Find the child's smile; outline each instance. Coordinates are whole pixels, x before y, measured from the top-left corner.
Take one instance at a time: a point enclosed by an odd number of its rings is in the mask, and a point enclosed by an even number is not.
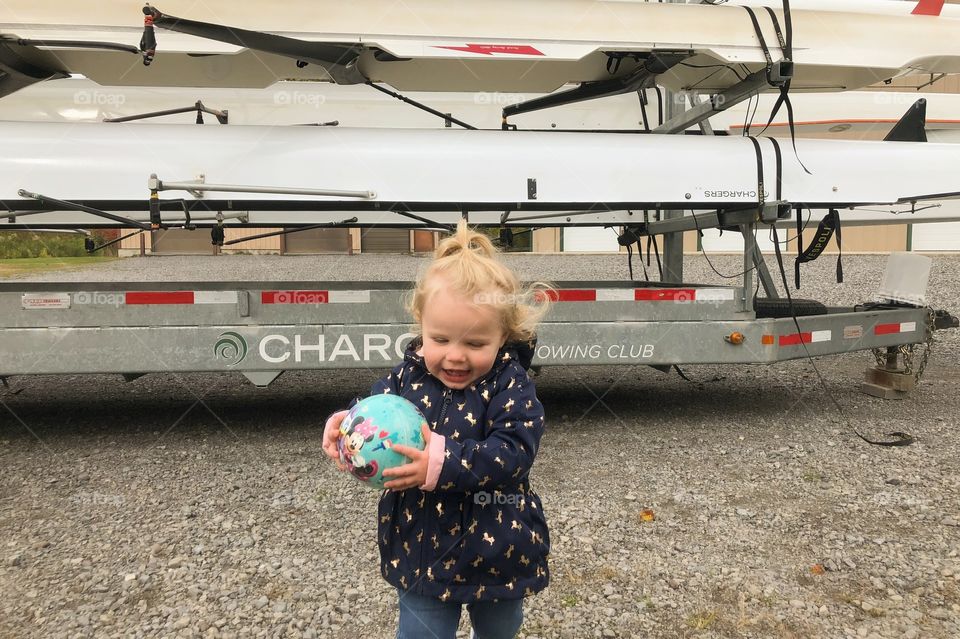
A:
[[[446,286],[438,286],[425,306],[422,316],[423,340],[422,353],[427,369],[449,388],[458,389],[465,388],[491,370],[495,362],[497,353],[504,343],[505,337],[495,307],[488,304],[477,304],[463,295],[451,292]]]

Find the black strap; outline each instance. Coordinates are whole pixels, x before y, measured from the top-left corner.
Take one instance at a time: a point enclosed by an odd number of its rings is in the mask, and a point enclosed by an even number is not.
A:
[[[636,242],[638,260],[644,272],[644,281],[650,282],[647,272],[646,267],[643,261],[643,254],[642,247],[639,237]],[[628,265],[630,280],[635,281],[632,262],[633,254],[633,244],[627,244],[626,249],[628,256]]]
[[[836,231],[835,233],[838,250],[838,255],[836,271],[836,278],[837,283],[843,283],[842,257],[841,234],[841,223],[839,211],[835,210],[830,211],[835,215]]]
[[[769,138],[774,148],[776,164],[776,200],[780,202],[783,198],[783,168],[781,148],[778,141],[774,138]]]
[[[649,260],[649,254],[651,242],[653,247],[657,263],[659,278],[661,282],[663,279],[663,270],[659,250],[658,243],[654,235],[650,235],[648,238],[648,244],[647,248],[648,256],[648,262]]]
[[[800,263],[806,263],[814,260],[820,257],[832,238],[835,231],[838,214],[836,210],[832,209],[820,222],[814,237],[809,246],[798,255],[797,260]]]
[[[752,23],[767,63],[768,69],[773,63],[772,57],[762,32],[760,25],[755,13],[751,7],[747,6],[742,7],[747,11]]]
[[[785,22],[785,36],[784,49],[786,54],[792,59],[793,34],[792,23],[792,18],[789,0],[783,0],[783,7]]]
[[[795,285],[798,290],[800,287],[800,264],[799,257],[804,253],[803,244],[803,231],[802,210],[802,206],[798,205],[796,207],[797,221],[797,233],[796,237],[797,249],[797,253],[798,257],[795,261]]]
[[[664,113],[663,94],[659,86],[655,86],[654,89],[657,96],[658,110],[658,126],[663,125],[664,121]]]
[[[788,48],[788,44],[781,29],[779,21],[772,9],[769,7],[763,7],[768,13],[777,36],[779,44],[782,50],[786,52]]]
[[[789,91],[792,80],[787,80],[781,88],[780,94],[774,105],[767,123],[759,134],[763,134],[770,125],[781,107],[781,106],[786,105],[788,116],[788,121],[793,149],[800,165],[808,175],[813,175],[799,158],[799,155],[796,146],[796,140],[795,121],[793,109],[789,96]]]
[[[649,132],[650,128],[647,111],[647,107],[648,101],[646,95],[645,90],[642,89],[637,91],[640,101],[643,129],[644,131]]]
[[[752,136],[748,138],[754,146],[757,164],[757,183],[758,211],[762,209],[765,203],[765,191],[764,174],[762,152],[758,140]]]
[[[637,238],[637,250],[640,263],[644,273],[644,281],[649,282],[650,280],[647,268],[647,264],[643,261],[643,250],[640,238]],[[647,212],[645,209],[644,214],[644,218],[646,222],[647,216]],[[647,259],[649,262],[649,247],[648,249]]]
[[[854,428],[853,432],[864,441],[873,445],[888,447],[900,447],[912,445],[915,441],[915,438],[907,433],[900,431],[893,431],[884,436],[896,438],[891,441],[878,441],[867,438]]]
[[[795,121],[793,109],[789,96],[789,91],[793,80],[787,80],[781,87],[780,94],[772,109],[767,123],[761,133],[765,132],[770,125],[782,106],[786,106],[792,145],[796,156],[801,166],[807,174],[812,174],[799,158],[796,143]],[[784,60],[792,60],[793,56],[792,45],[793,36],[792,29],[792,19],[789,0],[783,0],[783,9],[785,21],[785,35],[780,30],[779,24],[774,13],[770,8],[766,8],[769,13],[781,47]],[[769,57],[765,52],[769,67],[771,63]],[[758,28],[754,18],[754,28]]]
[[[799,288],[799,265],[818,259],[828,245],[831,238],[836,235],[839,253],[837,263],[837,283],[843,283],[842,258],[840,224],[839,210],[831,209],[827,215],[820,221],[814,237],[809,246],[804,250],[798,250],[798,255],[795,262],[795,274],[797,281],[797,288]],[[801,238],[798,234],[798,247],[802,247]],[[798,229],[800,228],[798,221]]]
[[[888,447],[898,447],[909,446],[915,442],[915,438],[905,432],[897,431],[888,433],[884,436],[894,439],[887,441],[880,441],[869,439],[852,426],[842,408],[828,388],[813,359],[807,349],[806,343],[800,342],[816,373],[822,387],[846,424],[860,439],[872,445]],[[787,282],[776,225],[773,225],[773,230],[775,252],[784,289],[787,297],[792,319],[798,334],[803,332],[799,325],[794,306]]]

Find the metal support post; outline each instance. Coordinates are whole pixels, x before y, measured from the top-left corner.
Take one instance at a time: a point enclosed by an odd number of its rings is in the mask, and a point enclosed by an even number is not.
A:
[[[663,250],[663,269],[662,280],[669,282],[683,282],[683,232],[664,233]],[[682,111],[682,107],[677,101],[683,98],[672,91],[663,89],[664,117],[666,121],[672,120]],[[663,210],[662,215],[663,220],[674,220],[684,217],[684,210]],[[673,0],[681,2],[683,0]]]
[[[741,224],[740,229],[744,239],[745,254],[746,253],[752,256],[753,264],[756,268],[757,275],[768,299],[779,299],[779,295],[762,253],[759,248],[754,233],[755,226],[751,224]]]
[[[865,375],[865,380],[861,386],[861,391],[866,394],[883,399],[904,399],[916,386],[916,376],[901,366],[899,358],[900,348],[896,346],[888,346],[884,355],[877,354],[877,366],[867,369]]]
[[[700,129],[702,134],[710,136],[714,135],[714,131],[708,118],[706,118],[697,123]],[[699,108],[702,104],[699,96],[695,94],[688,94],[689,109]]]
[[[741,296],[741,309],[745,312],[749,312],[754,310],[753,305],[754,288],[753,279],[753,251],[755,244],[752,232],[753,224],[744,224],[740,226],[746,242],[743,254],[743,286]]]
[[[772,85],[766,69],[752,73],[740,82],[725,91],[711,96],[705,102],[698,102],[689,109],[680,113],[679,109],[672,115],[667,117],[666,121],[653,130],[658,133],[675,133],[684,131],[691,126],[705,122],[712,116],[756,95]],[[779,69],[780,63],[777,63]]]

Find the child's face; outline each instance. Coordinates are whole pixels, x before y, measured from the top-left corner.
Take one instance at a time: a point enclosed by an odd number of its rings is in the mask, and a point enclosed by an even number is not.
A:
[[[497,352],[504,343],[505,336],[494,308],[487,304],[474,304],[471,300],[460,294],[449,292],[446,287],[438,287],[431,296],[422,313],[423,345],[422,353],[428,370],[446,386],[453,389],[465,388],[491,370],[495,362]]]

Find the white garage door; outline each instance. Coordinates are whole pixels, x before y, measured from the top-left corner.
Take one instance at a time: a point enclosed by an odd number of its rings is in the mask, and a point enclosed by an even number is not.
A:
[[[364,228],[361,232],[361,252],[366,253],[409,253],[411,249],[411,231],[407,229],[381,228]]]
[[[602,227],[577,227],[563,229],[563,252],[619,252],[620,247],[617,241],[618,229]]]
[[[912,226],[912,250],[919,251],[960,251],[960,222],[951,222],[947,223],[939,223],[917,224]],[[953,143],[960,143],[960,130],[939,130],[937,131],[928,131],[928,138],[930,142]],[[947,200],[939,203],[943,205],[938,212],[945,215],[952,215],[960,217],[960,200]]]
[[[960,222],[916,224],[912,226],[912,251],[955,251],[960,252]]]
[[[703,230],[702,244],[703,250],[707,252],[743,252],[744,242],[742,233],[734,231],[723,231],[722,236],[719,229],[713,228]],[[775,251],[769,228],[761,226],[756,233],[756,240],[762,252],[771,252]],[[784,246],[783,243],[788,237],[785,230],[778,229],[782,250]]]
[[[349,229],[344,228],[338,229],[317,229],[305,230],[287,234],[285,238],[285,253],[290,254],[348,253],[352,245],[352,241]]]
[[[158,255],[212,255],[214,251],[209,229],[197,229],[193,230],[183,229],[163,229],[151,231],[152,239],[152,248],[151,253]]]

